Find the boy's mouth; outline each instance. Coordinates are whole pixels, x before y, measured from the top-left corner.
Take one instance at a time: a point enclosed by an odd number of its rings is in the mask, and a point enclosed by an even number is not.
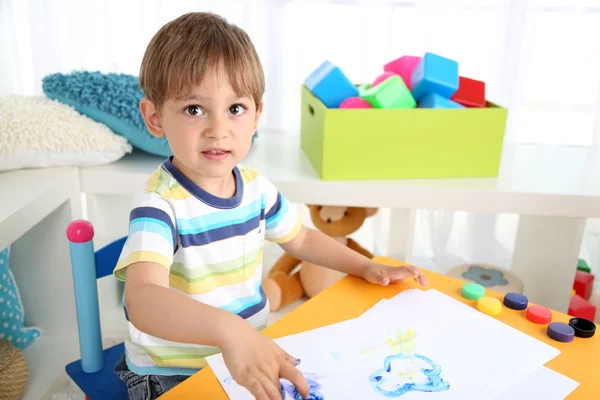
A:
[[[231,152],[223,149],[213,148],[215,149],[210,149],[203,151],[202,152],[203,155],[210,160],[215,161],[221,161],[228,157],[229,153]]]

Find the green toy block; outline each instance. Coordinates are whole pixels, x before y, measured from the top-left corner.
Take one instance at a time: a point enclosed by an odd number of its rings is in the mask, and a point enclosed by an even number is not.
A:
[[[368,83],[364,83],[366,84],[361,85],[358,87],[359,93],[359,97],[362,97],[366,91],[367,92],[370,88],[372,86]]]
[[[588,273],[591,273],[591,270],[587,263],[584,259],[579,259],[578,262],[577,269]]]
[[[368,101],[374,108],[397,109],[415,108],[417,104],[410,91],[400,76],[393,76],[380,83],[377,85],[366,90],[361,95],[359,91],[359,96]]]

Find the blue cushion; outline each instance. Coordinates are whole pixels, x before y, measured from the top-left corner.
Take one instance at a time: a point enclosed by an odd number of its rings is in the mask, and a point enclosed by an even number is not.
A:
[[[24,316],[24,312],[18,289],[12,273],[9,267],[9,249],[7,248],[0,252],[0,339],[8,340],[12,345],[19,349],[24,349],[41,335],[41,330],[33,327],[27,328],[23,327]]]
[[[43,78],[42,84],[43,90],[46,96],[73,107],[82,114],[109,127],[112,131],[127,138],[131,145],[150,154],[167,157],[172,154],[170,147],[165,137],[161,138],[154,137],[148,130],[139,109],[139,102],[145,96],[139,85],[138,77],[132,75],[111,73],[104,74],[100,72],[76,71],[69,74],[54,73]],[[253,137],[253,142],[256,136],[256,132]]]
[[[167,157],[172,154],[166,138],[155,138],[147,129],[139,108],[139,102],[144,96],[143,92],[139,87],[138,78],[132,75],[83,71],[77,71],[69,74],[54,73],[43,78],[42,85],[44,93],[50,98],[71,106],[81,113],[96,121],[104,124],[116,133],[127,138],[131,145],[150,154]]]

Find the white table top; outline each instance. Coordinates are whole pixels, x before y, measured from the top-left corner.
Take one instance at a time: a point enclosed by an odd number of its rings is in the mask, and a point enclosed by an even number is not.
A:
[[[77,189],[77,183],[78,173],[77,168],[46,168],[42,169],[28,169],[0,172],[0,249],[5,248],[25,233],[72,196]]]
[[[418,209],[437,209],[513,213],[533,215],[583,217],[600,217],[600,148],[529,145],[518,145],[504,151],[499,178],[428,179],[371,181],[322,181],[301,148],[299,136],[261,132],[243,164],[247,167],[255,168],[270,179],[290,200],[300,203],[330,204]],[[130,194],[144,187],[147,178],[162,161],[161,157],[152,156],[139,152],[135,152],[114,163],[96,167],[81,168],[81,183],[83,192],[101,194]]]

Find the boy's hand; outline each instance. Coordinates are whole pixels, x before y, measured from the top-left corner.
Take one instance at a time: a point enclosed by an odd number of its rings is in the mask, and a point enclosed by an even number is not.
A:
[[[418,268],[411,266],[390,266],[379,264],[374,262],[370,262],[365,269],[363,277],[368,282],[385,286],[391,283],[405,280],[407,278],[412,276],[420,285],[424,286],[428,284],[426,277]]]
[[[221,349],[225,363],[236,382],[248,389],[257,400],[282,400],[280,378],[284,378],[292,382],[302,397],[307,399],[309,395],[309,386],[303,375],[295,366],[299,364],[300,360],[290,356],[271,339],[253,328],[244,321],[241,322],[230,328],[223,338]]]

